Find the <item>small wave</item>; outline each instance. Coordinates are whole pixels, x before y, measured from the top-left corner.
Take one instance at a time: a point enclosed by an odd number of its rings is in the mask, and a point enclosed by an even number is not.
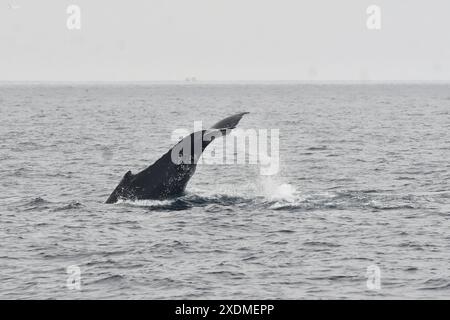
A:
[[[22,177],[26,176],[29,172],[31,172],[30,168],[22,167],[17,169],[12,173],[12,176],[17,177]]]
[[[50,203],[50,202],[40,197],[37,197],[30,201],[25,204],[26,205],[28,206],[33,205],[47,204]]]
[[[447,279],[441,278],[437,278],[439,279],[429,279],[426,281],[424,283],[425,286],[419,288],[419,290],[448,290],[450,287],[450,283]]]
[[[239,279],[246,277],[246,274],[241,272],[236,272],[223,270],[221,271],[213,271],[207,272],[205,273],[210,275],[217,276],[221,276],[230,277],[234,278]]]
[[[371,208],[379,210],[391,210],[410,209],[414,209],[416,208],[412,205],[406,204],[399,204],[395,205],[389,204],[378,204],[374,201],[372,201],[367,205]]]
[[[69,210],[78,209],[82,207],[83,207],[82,203],[75,201],[73,201],[63,206],[57,208],[52,211],[64,211]]]
[[[307,150],[312,151],[320,151],[327,150],[327,147],[325,146],[317,146],[315,147],[311,147],[307,148]]]
[[[420,269],[416,267],[408,267],[405,269],[403,270],[410,272],[417,271]]]
[[[294,233],[297,231],[293,230],[284,229],[280,230],[274,231],[274,233],[282,233],[287,234]]]
[[[18,206],[22,207],[24,211],[30,211],[40,209],[47,209],[50,207],[51,203],[51,202],[43,198],[39,197],[38,197]]]
[[[125,277],[121,275],[111,275],[94,281],[89,284],[98,284],[114,282],[118,281],[122,281]]]
[[[303,243],[303,245],[308,246],[312,246],[329,247],[338,247],[342,246],[336,243],[327,242],[319,241],[307,241]]]

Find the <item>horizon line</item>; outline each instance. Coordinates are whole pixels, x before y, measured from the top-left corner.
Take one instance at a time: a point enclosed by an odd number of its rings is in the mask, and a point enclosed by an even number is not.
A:
[[[423,83],[442,83],[440,84],[450,83],[450,79],[446,80],[404,80],[400,79],[396,80],[197,80],[191,81],[193,80],[0,80],[0,84],[81,84],[157,84],[187,84],[191,85],[200,84],[251,84],[251,83],[258,84],[263,83],[296,84],[294,83],[303,84],[324,84],[328,83],[333,84],[333,83],[364,84],[396,83],[414,84]]]

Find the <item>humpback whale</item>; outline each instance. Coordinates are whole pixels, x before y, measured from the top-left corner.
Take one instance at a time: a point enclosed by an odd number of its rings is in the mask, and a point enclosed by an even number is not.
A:
[[[195,132],[185,137],[181,140],[160,158],[151,165],[137,174],[133,174],[129,170],[125,175],[106,201],[107,204],[115,203],[119,200],[129,200],[166,199],[182,195],[190,179],[195,172],[198,160],[205,149],[214,139],[225,135],[235,128],[241,119],[247,112],[242,112],[226,118],[218,122],[209,129]]]

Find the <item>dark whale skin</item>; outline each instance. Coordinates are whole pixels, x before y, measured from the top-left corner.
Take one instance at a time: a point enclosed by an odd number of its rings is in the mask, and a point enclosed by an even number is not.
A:
[[[183,194],[190,179],[195,172],[198,160],[204,150],[216,137],[225,135],[235,128],[241,119],[248,112],[244,112],[226,118],[218,122],[208,130],[204,130],[195,132],[184,138],[154,163],[139,173],[133,174],[129,170],[125,175],[106,201],[107,204],[115,203],[120,200],[137,200],[156,199],[161,200],[175,197]],[[191,153],[182,161],[172,162],[172,151],[177,152],[184,143],[190,143],[191,149]],[[201,150],[194,150],[194,143],[201,147]],[[182,152],[179,152],[179,157],[183,156]],[[208,136],[204,139],[207,134]]]

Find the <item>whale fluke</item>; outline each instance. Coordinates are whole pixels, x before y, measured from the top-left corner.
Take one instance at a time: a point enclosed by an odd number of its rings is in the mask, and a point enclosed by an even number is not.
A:
[[[132,200],[163,199],[175,197],[183,193],[191,177],[195,173],[197,162],[205,148],[217,137],[222,136],[229,133],[231,129],[234,129],[242,118],[247,112],[243,112],[226,118],[213,125],[210,129],[192,133],[181,140],[160,158],[151,165],[137,174],[133,174],[129,170],[125,175],[106,201],[106,203],[115,203],[119,200]],[[185,152],[187,145],[190,152]],[[194,147],[199,145],[198,149]]]
[[[230,116],[218,122],[211,127],[211,129],[234,129],[245,114],[247,114],[250,112],[243,112],[232,116]]]

